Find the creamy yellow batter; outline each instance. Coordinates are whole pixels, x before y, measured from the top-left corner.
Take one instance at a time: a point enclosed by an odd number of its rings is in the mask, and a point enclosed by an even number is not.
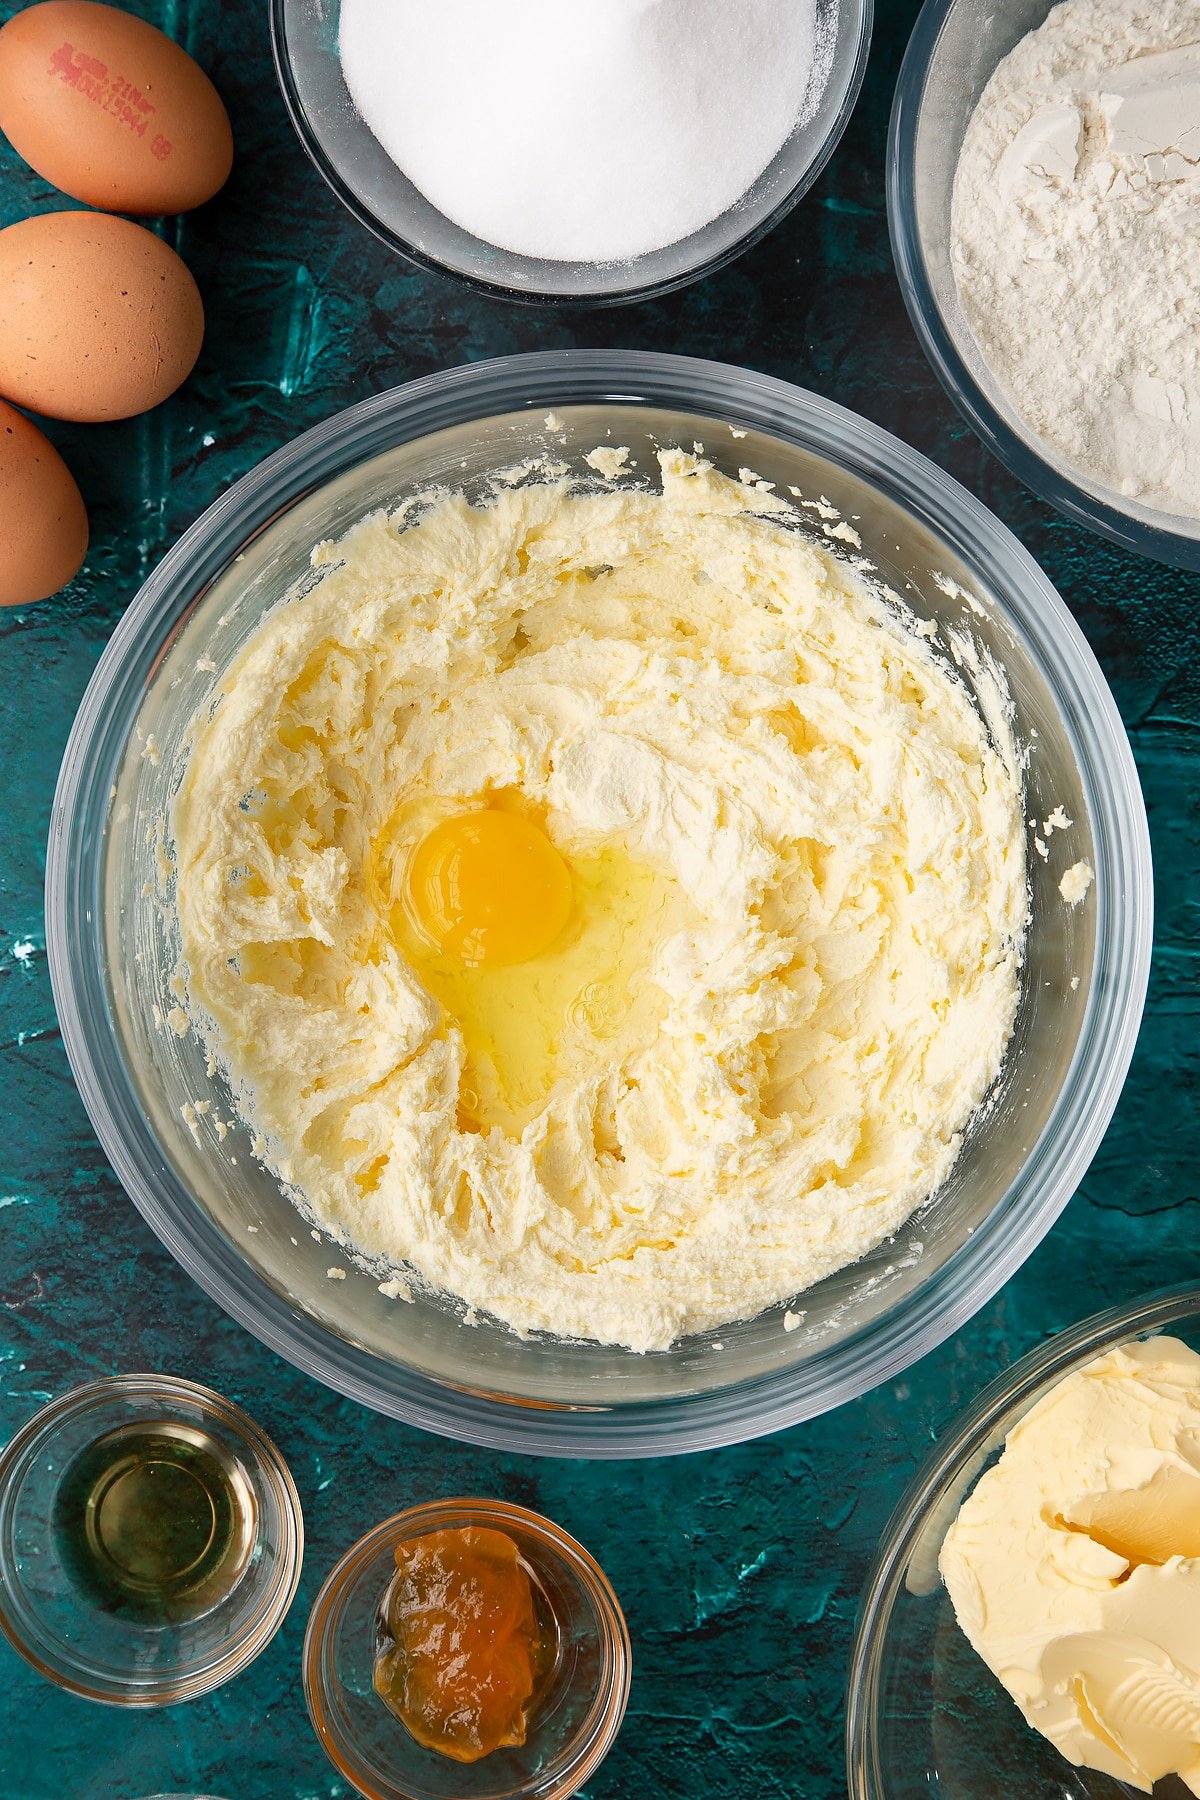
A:
[[[782,501],[717,475],[701,457],[663,453],[662,492],[575,493],[564,483],[514,486],[484,508],[446,497],[419,518],[375,516],[313,554],[324,578],[264,620],[199,723],[172,821],[188,1008],[223,1068],[271,1167],[318,1222],[514,1327],[652,1349],[791,1297],[888,1236],[941,1183],[1000,1064],[1015,1012],[1026,894],[1019,778],[1009,749],[992,744],[967,694],[920,638],[842,562],[786,526]],[[400,902],[405,860],[433,825],[486,804],[535,819],[571,872],[571,922],[547,951],[516,965],[474,969],[425,941]]]

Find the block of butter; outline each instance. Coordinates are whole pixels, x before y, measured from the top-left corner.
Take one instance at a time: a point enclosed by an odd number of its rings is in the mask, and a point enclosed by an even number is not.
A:
[[[1041,1399],[1010,1433],[998,1463],[980,1478],[944,1539],[939,1567],[961,1628],[1033,1725],[1075,1764],[1093,1767],[1149,1793],[1155,1780],[1174,1772],[1200,1797],[1200,1356],[1179,1340],[1163,1336],[1112,1350],[1066,1378]]]

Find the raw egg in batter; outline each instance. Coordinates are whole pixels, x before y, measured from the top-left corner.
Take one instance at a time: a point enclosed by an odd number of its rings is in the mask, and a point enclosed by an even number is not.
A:
[[[545,951],[563,931],[572,911],[572,880],[566,864],[537,823],[519,813],[487,808],[447,818],[433,828],[414,849],[407,872],[407,898],[416,926],[435,948],[455,954],[465,965],[505,965],[525,962]]]
[[[401,953],[442,1008],[447,1027],[457,1026],[466,1052],[458,1099],[459,1128],[484,1132],[496,1125],[513,1138],[538,1113],[559,1079],[577,1083],[601,1065],[608,1068],[654,1044],[668,1001],[653,975],[657,950],[673,933],[694,924],[694,909],[672,878],[635,860],[619,843],[605,844],[583,854],[564,852],[553,843],[540,814],[517,789],[499,789],[475,804],[416,794],[404,801],[375,849],[371,882],[385,924]]]

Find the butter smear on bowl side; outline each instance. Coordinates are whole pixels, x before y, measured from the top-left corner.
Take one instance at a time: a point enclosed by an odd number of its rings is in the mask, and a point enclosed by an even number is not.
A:
[[[1176,1338],[1158,1337],[1107,1352],[1056,1385],[1009,1434],[1001,1460],[978,1481],[944,1540],[939,1566],[961,1628],[1033,1726],[1072,1762],[1109,1774],[1147,1793],[1161,1777],[1176,1774],[1200,1796],[1200,1356]]]

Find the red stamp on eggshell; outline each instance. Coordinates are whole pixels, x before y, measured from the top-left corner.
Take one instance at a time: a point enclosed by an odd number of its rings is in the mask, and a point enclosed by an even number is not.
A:
[[[118,119],[134,136],[145,138],[150,117],[156,109],[142,89],[121,74],[112,74],[103,62],[65,42],[51,54],[48,72],[102,111]],[[171,142],[159,133],[148,146],[158,161],[165,161],[171,154]]]

